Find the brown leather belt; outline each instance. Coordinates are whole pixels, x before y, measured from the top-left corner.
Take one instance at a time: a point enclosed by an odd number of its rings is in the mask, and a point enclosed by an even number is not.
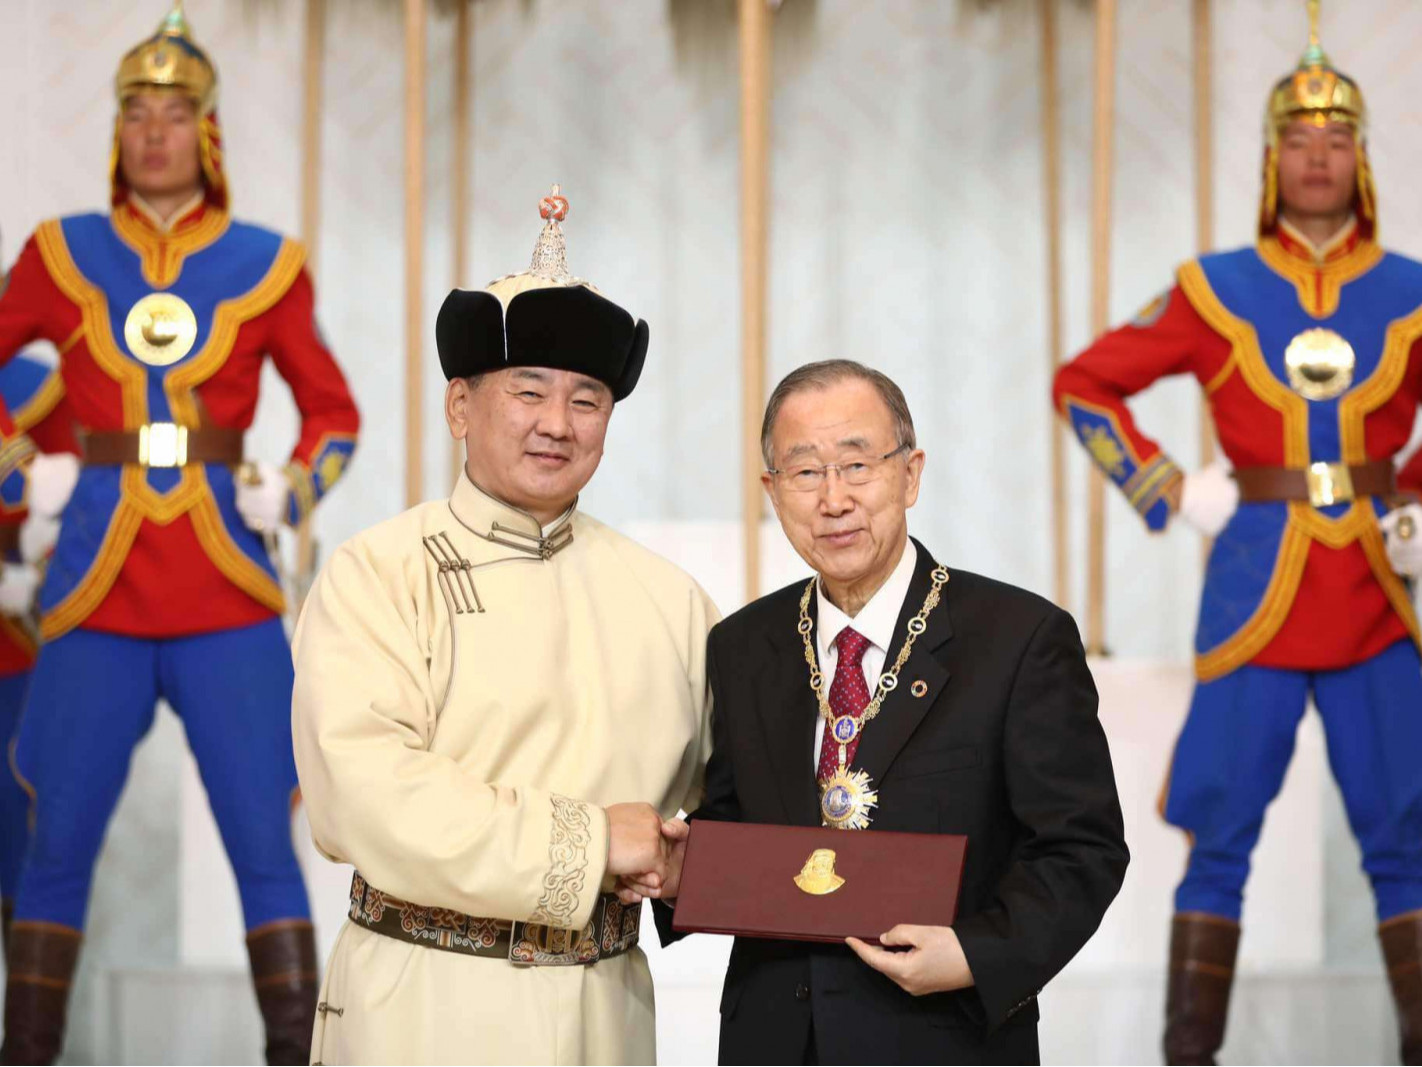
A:
[[[243,430],[219,427],[188,428],[171,423],[152,423],[131,431],[82,433],[80,437],[81,455],[86,465],[114,465],[135,464],[147,467],[166,468],[205,463],[240,464],[243,460]]]
[[[581,930],[568,930],[534,923],[473,917],[449,909],[411,904],[371,887],[357,871],[351,883],[349,919],[357,925],[392,938],[435,949],[538,966],[586,965],[627,953],[639,943],[640,906],[623,906],[612,893],[599,895],[590,923]]]
[[[1393,464],[1385,460],[1352,466],[1334,463],[1316,463],[1307,468],[1261,467],[1238,468],[1232,473],[1239,486],[1241,500],[1247,502],[1274,501],[1307,501],[1317,506],[1346,503],[1358,497],[1393,495],[1396,491],[1396,476]]]

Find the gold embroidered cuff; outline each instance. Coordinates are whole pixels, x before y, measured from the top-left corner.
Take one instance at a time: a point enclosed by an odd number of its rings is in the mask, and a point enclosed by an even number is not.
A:
[[[590,921],[599,893],[607,856],[608,834],[606,815],[599,807],[552,793],[550,800],[552,811],[549,846],[549,867],[542,880],[541,893],[529,922],[567,929],[581,929]]]

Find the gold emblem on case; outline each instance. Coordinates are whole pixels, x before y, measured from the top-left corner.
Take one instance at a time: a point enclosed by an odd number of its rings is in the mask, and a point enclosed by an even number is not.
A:
[[[795,884],[805,893],[811,895],[826,895],[835,891],[844,884],[845,879],[834,872],[836,854],[834,850],[821,848],[814,850],[806,861],[801,871],[794,879]]]
[[[1335,398],[1346,392],[1352,383],[1356,360],[1352,346],[1336,332],[1325,328],[1312,328],[1298,334],[1290,341],[1285,353],[1285,363],[1290,385],[1298,394],[1309,400],[1321,401]]]
[[[197,329],[195,314],[185,301],[172,293],[152,293],[135,304],[125,320],[124,336],[130,351],[137,359],[150,366],[165,367],[182,360],[194,347]]]

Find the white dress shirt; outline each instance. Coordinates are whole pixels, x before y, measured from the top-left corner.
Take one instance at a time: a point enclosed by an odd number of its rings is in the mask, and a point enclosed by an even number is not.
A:
[[[845,627],[850,626],[869,641],[861,661],[866,683],[872,698],[885,664],[889,647],[896,637],[895,629],[914,574],[917,552],[912,540],[907,540],[901,559],[889,577],[857,614],[851,618],[833,604],[825,594],[822,578],[817,591],[816,651],[825,686],[831,685],[837,668],[837,651],[834,641]],[[824,718],[818,716],[812,753],[813,766],[817,769],[825,730]]]

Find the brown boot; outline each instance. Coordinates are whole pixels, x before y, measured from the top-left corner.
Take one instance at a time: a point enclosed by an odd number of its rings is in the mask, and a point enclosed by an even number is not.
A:
[[[12,924],[7,957],[8,970],[4,1016],[4,1042],[0,1052],[0,1062],[7,1064],[52,1064],[58,1056],[63,1043],[68,998],[81,941],[81,931],[54,923],[19,920]]]
[[[284,920],[265,925],[247,934],[247,944],[254,984],[266,1032],[266,1061],[274,1065],[309,1065],[318,987],[316,951],[312,925],[306,920]]]
[[[1177,913],[1172,924],[1164,1048],[1166,1063],[1172,1065],[1212,1065],[1225,1033],[1229,999],[1240,932],[1238,922],[1205,913]]]
[[[1422,1064],[1422,910],[1391,918],[1379,926],[1379,935],[1398,1018],[1401,1048],[1401,1063],[1411,1065]]]

